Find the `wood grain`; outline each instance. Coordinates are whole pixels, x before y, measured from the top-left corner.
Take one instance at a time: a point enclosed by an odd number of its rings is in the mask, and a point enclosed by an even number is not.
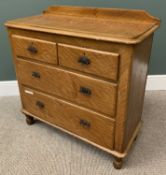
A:
[[[112,149],[113,145],[114,121],[106,118],[99,114],[88,110],[84,108],[80,107],[56,98],[42,93],[40,93],[31,89],[24,87],[22,92],[23,98],[23,108],[33,114],[41,118],[42,119],[64,128],[65,129],[70,131],[78,135],[86,138],[90,140],[107,148]],[[85,120],[90,123],[90,126],[88,127],[80,125],[80,120]],[[40,102],[43,103],[44,107],[37,106],[36,102]]]
[[[115,112],[116,96],[116,84],[111,83],[81,75],[53,67],[27,61],[19,59],[17,59],[17,65],[18,77],[22,84],[24,84],[54,95],[56,95],[67,100],[69,100],[76,103],[103,113],[109,115],[110,117],[114,117]],[[86,95],[82,93],[80,93],[80,89],[81,87],[85,87],[90,89],[91,91],[91,95]],[[33,71],[40,74],[40,78],[36,78],[32,76]]]
[[[138,124],[141,120],[142,113],[143,109],[144,100],[144,96],[146,84],[148,70],[148,66],[150,57],[151,49],[152,45],[153,35],[152,35],[149,37],[141,43],[134,47],[134,51],[131,76],[130,83],[130,87],[128,103],[128,114],[125,126],[126,127],[124,132],[125,136],[124,135],[123,151],[125,150],[128,144],[128,143],[132,136],[132,134],[136,128]]]
[[[16,56],[21,57],[32,58],[30,59],[38,60],[44,62],[53,64],[57,64],[57,52],[56,43],[50,42],[46,40],[41,40],[33,38],[25,37],[16,35],[12,35],[12,40],[14,52],[15,52]],[[36,49],[36,53],[30,52],[28,49],[31,47],[35,49]]]
[[[156,17],[154,17],[147,12],[143,10],[129,9],[108,8],[100,8],[90,7],[72,6],[50,6],[45,10],[43,12],[44,14],[48,14],[67,15],[77,16],[81,17],[82,16],[89,17],[93,17],[101,19],[105,19],[105,18],[109,19],[113,19],[112,18],[120,21],[122,20],[126,20],[127,18],[133,22],[137,22],[138,21],[147,23],[146,22],[152,23],[150,22],[158,22],[159,24],[159,19]],[[137,21],[134,20],[136,19]]]
[[[117,160],[123,160],[118,158],[124,158],[127,154],[140,128],[143,103],[150,52],[152,41],[154,31],[159,27],[160,23],[159,19],[151,16],[146,11],[133,10],[73,7],[50,7],[46,10],[41,15],[10,21],[6,23],[11,41],[16,40],[12,42],[13,54],[23,107],[23,111],[26,115],[30,115],[41,120],[104,150],[114,155]],[[32,57],[26,53],[27,45],[34,40],[41,52],[41,55]],[[87,65],[82,65],[78,64],[78,58],[82,55],[89,59],[91,64]],[[81,128],[78,124],[81,119]],[[43,102],[45,108],[43,109]]]
[[[145,90],[148,66],[148,62],[150,54],[152,42],[152,36],[151,36],[145,40],[141,43],[132,47],[127,52],[127,48],[126,51],[127,56],[125,59],[127,60],[122,60],[120,70],[126,70],[126,72],[121,74],[121,72],[120,71],[120,76],[118,90],[117,109],[116,122],[117,120],[115,131],[116,134],[115,139],[115,149],[122,152],[126,149],[128,145],[130,140],[133,136],[133,134],[138,124],[141,120],[142,113],[143,107],[143,102]],[[126,83],[122,82],[124,81],[128,83]],[[130,56],[130,60],[128,59]],[[123,95],[120,94],[123,93]]]
[[[62,67],[63,66],[84,72],[92,74],[103,77],[109,79],[115,80],[116,81],[118,77],[118,76],[119,54],[117,53],[106,52],[92,49],[82,48],[84,47],[79,47],[68,45],[62,44],[58,44],[58,55],[59,63]],[[88,65],[80,63],[79,61],[80,57],[86,57],[90,62]]]
[[[119,152],[123,152],[122,147],[124,139],[125,139],[124,136],[125,123],[127,116],[129,92],[130,84],[129,84],[131,73],[132,60],[133,50],[133,46],[124,45],[121,49],[122,49],[121,55],[123,55],[123,58],[122,56],[121,61],[119,71],[118,91],[117,96],[117,100],[116,117],[115,136],[115,145],[114,149],[118,151]]]
[[[156,18],[151,16],[143,11],[133,10],[111,9],[92,8],[88,9],[80,7],[52,7],[51,10],[46,10],[44,14],[41,15],[13,20],[10,22],[6,23],[6,26],[15,28],[19,28],[46,32],[79,37],[95,39],[100,40],[104,40],[131,44],[132,43],[137,43],[142,41],[147,35],[147,33],[150,35],[152,33],[158,28],[160,21]],[[84,14],[91,14],[88,16]],[[140,37],[144,35],[144,38]],[[152,31],[150,33],[147,32]]]

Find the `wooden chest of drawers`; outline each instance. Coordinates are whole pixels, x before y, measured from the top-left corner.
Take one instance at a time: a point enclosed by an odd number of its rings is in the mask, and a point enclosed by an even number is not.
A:
[[[141,118],[148,66],[154,31],[159,27],[160,21],[143,11],[132,10],[70,7],[55,6],[51,7],[44,11],[42,15],[19,19],[10,21],[6,23],[11,41],[16,72],[19,84],[20,92],[22,103],[22,111],[26,116],[26,120],[28,124],[33,124],[34,118],[54,126],[107,152],[115,156],[114,167],[121,168],[122,164],[122,159],[127,155],[128,151],[137,135],[141,124]]]

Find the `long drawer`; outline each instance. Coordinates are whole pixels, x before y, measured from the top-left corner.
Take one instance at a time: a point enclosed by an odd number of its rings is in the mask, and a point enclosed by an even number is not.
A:
[[[109,79],[115,80],[116,82],[118,75],[118,70],[119,58],[119,54],[102,51],[80,47],[63,44],[58,44],[58,54],[59,64],[62,66],[66,67],[80,71],[87,73],[88,73],[102,77]]]
[[[49,41],[32,38],[15,35],[12,35],[12,39],[13,47],[16,57],[17,56],[29,58],[43,62],[53,64],[57,64],[57,52],[56,43],[50,42]]]
[[[104,147],[112,149],[113,147],[114,124],[114,120],[109,119],[104,117],[98,113],[93,112],[84,108],[80,107],[48,95],[36,91],[28,88],[26,87],[22,87],[22,98],[23,108],[30,113],[46,121],[56,125],[74,133]]]
[[[116,96],[116,86],[118,85],[108,82],[92,78],[78,74],[74,73],[61,69],[46,65],[31,62],[20,59],[16,59],[17,65],[17,72],[18,78],[21,83],[30,87],[33,87],[40,90],[63,98],[81,105],[111,116],[114,116],[115,112]]]

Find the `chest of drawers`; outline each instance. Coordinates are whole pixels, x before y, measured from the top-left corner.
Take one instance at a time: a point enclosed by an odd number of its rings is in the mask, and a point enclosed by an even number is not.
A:
[[[115,168],[121,168],[122,164],[122,160],[127,154],[138,133],[141,123],[141,119],[149,59],[151,50],[153,35],[154,31],[159,27],[160,22],[157,18],[150,16],[146,11],[99,8],[88,8],[57,6],[53,6],[44,11],[41,15],[9,21],[6,24],[11,42],[17,78],[18,80],[22,104],[22,111],[26,116],[26,120],[28,124],[34,123],[34,119],[38,119],[91,144],[113,155],[116,159],[113,163]]]

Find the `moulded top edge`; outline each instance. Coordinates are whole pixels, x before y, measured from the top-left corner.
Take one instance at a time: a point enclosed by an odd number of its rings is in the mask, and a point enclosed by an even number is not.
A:
[[[25,18],[15,19],[17,20],[8,21],[6,24],[7,27],[19,28],[23,29],[39,31],[64,35],[72,36],[77,37],[83,37],[92,39],[108,41],[124,43],[129,44],[134,44],[140,42],[155,31],[160,25],[160,20],[154,17],[150,16],[147,12],[140,10],[127,10],[121,9],[99,8],[88,8],[68,6],[69,7],[63,6],[51,6],[40,15]]]

